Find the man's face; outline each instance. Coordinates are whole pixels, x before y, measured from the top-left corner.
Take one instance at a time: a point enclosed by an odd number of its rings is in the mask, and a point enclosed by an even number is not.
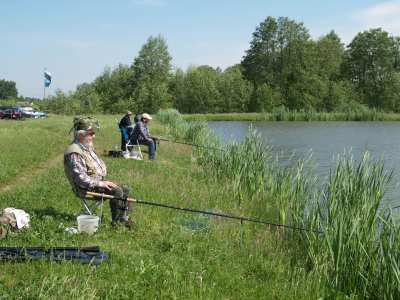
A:
[[[80,143],[86,146],[93,146],[93,142],[95,135],[94,131],[88,131],[84,134],[80,135]]]
[[[143,122],[147,124],[148,122],[149,124],[150,120],[146,118],[145,119],[144,117]]]

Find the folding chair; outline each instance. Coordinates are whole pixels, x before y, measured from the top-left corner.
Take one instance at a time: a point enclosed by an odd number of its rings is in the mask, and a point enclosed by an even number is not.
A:
[[[100,217],[102,216],[103,212],[103,207],[104,201],[103,199],[99,200],[88,200],[88,199],[84,197],[80,197],[81,203],[84,209],[84,213],[90,215],[96,215],[96,211],[100,208]]]
[[[125,158],[129,158],[137,160],[143,160],[143,156],[140,145],[139,144],[137,140],[136,143],[137,144],[131,144],[131,143],[130,139],[126,145],[126,146],[128,153],[126,156],[124,155]]]

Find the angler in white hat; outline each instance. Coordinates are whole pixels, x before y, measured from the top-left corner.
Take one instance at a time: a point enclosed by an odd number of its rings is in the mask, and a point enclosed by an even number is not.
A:
[[[140,121],[136,123],[135,127],[130,138],[131,144],[134,144],[147,145],[148,147],[149,160],[154,160],[155,158],[156,146],[157,139],[156,138],[151,136],[149,130],[148,126],[150,121],[152,120],[152,118],[149,114],[145,113],[144,112],[141,116]]]

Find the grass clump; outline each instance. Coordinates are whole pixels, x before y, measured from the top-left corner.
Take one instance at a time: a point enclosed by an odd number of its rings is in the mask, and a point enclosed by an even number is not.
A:
[[[320,294],[329,298],[346,297],[361,299],[398,299],[400,295],[400,257],[399,226],[394,220],[392,213],[382,210],[384,193],[391,178],[391,172],[385,171],[382,161],[373,161],[367,152],[359,163],[350,156],[345,155],[338,158],[337,166],[331,174],[328,182],[323,189],[316,188],[316,179],[313,175],[307,161],[298,161],[291,165],[281,166],[278,158],[274,157],[255,131],[250,129],[249,134],[243,142],[230,144],[222,147],[222,151],[204,148],[197,151],[199,155],[198,162],[210,177],[215,177],[221,182],[229,182],[242,208],[248,208],[264,217],[275,218],[277,222],[303,228],[310,229],[302,232],[295,231],[285,232],[287,241],[293,249],[292,257],[306,263],[309,275],[316,279]],[[372,111],[372,118],[377,117]]]
[[[398,275],[398,262],[393,259],[399,252],[398,238],[393,235],[398,231],[398,226],[393,223],[391,216],[384,216],[384,211],[381,210],[385,188],[391,177],[391,173],[385,172],[383,163],[379,161],[372,161],[367,152],[361,161],[357,163],[350,157],[346,155],[339,158],[335,171],[331,174],[330,179],[319,201],[314,202],[310,208],[309,223],[316,229],[322,229],[323,235],[306,232],[306,245],[308,256],[316,273],[320,276],[323,286],[331,293],[341,292],[345,295],[354,295],[369,298],[396,299],[400,296],[400,283]],[[383,275],[386,281],[381,280]]]

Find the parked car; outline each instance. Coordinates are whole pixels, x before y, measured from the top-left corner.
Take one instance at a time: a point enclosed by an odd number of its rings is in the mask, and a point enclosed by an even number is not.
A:
[[[48,114],[45,112],[43,112],[35,110],[34,109],[34,113],[35,117],[40,118],[48,117]]]
[[[3,119],[4,117],[4,111],[2,110],[0,110],[0,119]]]
[[[31,107],[21,107],[20,109],[22,113],[23,116],[27,118],[40,118],[47,117],[48,115],[47,113],[38,111]]]
[[[34,113],[34,109],[31,107],[21,107],[20,109],[22,113],[23,117],[29,118],[33,118],[35,117]]]
[[[3,119],[13,119],[18,120],[23,118],[22,111],[17,108],[10,108],[12,109],[7,109],[3,111],[4,115],[3,114]]]

